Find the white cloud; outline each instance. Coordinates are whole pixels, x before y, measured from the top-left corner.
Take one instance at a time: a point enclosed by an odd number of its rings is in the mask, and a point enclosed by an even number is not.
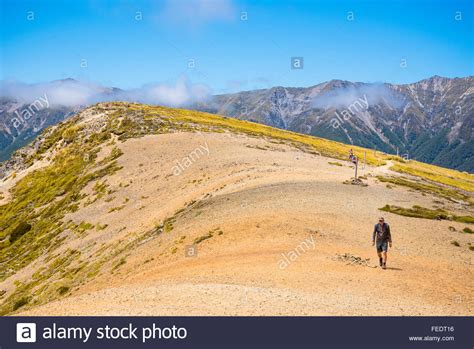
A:
[[[206,99],[210,94],[210,90],[207,86],[200,84],[191,84],[185,77],[181,77],[177,81],[175,85],[162,83],[163,84],[152,84],[144,86],[141,88],[128,91],[119,92],[118,97],[123,100],[134,101],[151,104],[157,104],[173,106],[181,106]]]
[[[345,108],[361,98],[363,99],[367,99],[369,105],[373,105],[381,103],[385,103],[392,107],[397,108],[401,107],[403,104],[402,96],[384,84],[374,83],[376,84],[365,84],[358,86],[354,86],[352,85],[348,87],[338,88],[322,93],[313,99],[313,105],[315,107],[324,109],[335,108]]]
[[[1,96],[11,98],[21,102],[28,103],[46,95],[51,105],[76,106],[88,105],[102,101],[131,101],[150,104],[156,104],[176,107],[185,105],[198,101],[204,100],[209,96],[211,91],[207,86],[200,84],[193,84],[184,76],[177,80],[175,84],[171,84],[163,83],[146,85],[140,88],[129,90],[114,89],[89,82],[78,81],[71,79],[53,81],[47,83],[29,84],[13,81],[2,81],[0,84],[1,92]]]
[[[50,105],[58,105],[71,106],[88,104],[93,102],[94,97],[99,96],[103,91],[102,86],[84,82],[80,82],[71,79],[59,80],[46,83],[30,84],[14,81],[1,81],[1,96],[11,98],[21,102],[31,102],[47,94]]]

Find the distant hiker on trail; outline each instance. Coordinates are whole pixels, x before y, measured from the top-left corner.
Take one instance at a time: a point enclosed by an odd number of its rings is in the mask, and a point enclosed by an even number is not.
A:
[[[352,149],[350,149],[349,154],[349,158],[351,162],[355,163],[357,162],[357,158],[354,154]]]
[[[387,253],[389,244],[391,249],[392,245],[392,241],[391,236],[390,229],[389,225],[385,222],[383,217],[380,217],[379,222],[375,225],[372,238],[372,246],[376,245],[377,253],[379,258],[379,262],[382,269],[386,269]]]

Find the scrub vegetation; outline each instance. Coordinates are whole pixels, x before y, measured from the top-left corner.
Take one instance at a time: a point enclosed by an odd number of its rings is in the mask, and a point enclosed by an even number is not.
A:
[[[406,162],[397,161],[390,169],[394,171],[411,175],[426,179],[438,183],[447,185],[473,193],[474,191],[474,175],[467,173],[440,167],[415,161],[404,161]]]
[[[382,176],[377,176],[377,179],[382,182],[385,182],[397,185],[406,187],[425,193],[427,193],[455,202],[463,201],[470,205],[474,205],[474,200],[472,196],[471,197],[467,195],[458,189],[451,188],[446,185],[435,184],[426,181],[416,180],[412,180],[404,177]]]
[[[430,219],[437,220],[448,220],[457,222],[474,224],[474,216],[458,216],[451,213],[445,210],[441,209],[432,209],[426,208],[416,205],[411,208],[405,208],[393,205],[386,205],[379,210],[409,217]]]

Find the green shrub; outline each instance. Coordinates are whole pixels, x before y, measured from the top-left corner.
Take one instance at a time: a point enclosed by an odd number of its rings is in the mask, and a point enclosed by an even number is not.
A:
[[[454,216],[454,219],[452,220],[458,221],[456,222],[467,223],[474,224],[474,217],[472,216]]]
[[[211,238],[212,236],[213,238],[213,234],[214,233],[210,232],[209,233],[203,236],[198,237],[194,240],[194,244],[198,244],[201,243],[201,242]]]
[[[29,303],[29,298],[27,297],[22,297],[13,304],[12,310],[15,311],[22,307],[23,306]]]
[[[23,222],[20,222],[12,232],[9,239],[10,243],[13,243],[29,231],[31,230],[32,226],[26,222],[22,221]]]
[[[122,210],[124,208],[125,208],[126,205],[123,205],[115,207],[109,209],[108,212],[109,213],[111,213]]]
[[[102,225],[98,223],[96,226],[96,230],[98,231],[105,230],[103,229],[107,228],[108,224],[104,224]]]
[[[62,286],[58,288],[57,291],[59,295],[63,295],[67,293],[70,289],[70,287],[66,286]]]
[[[93,229],[94,227],[94,225],[90,223],[82,221],[79,225],[78,228],[80,232],[85,232],[87,230]]]
[[[77,136],[79,130],[76,126],[72,126],[72,127],[66,129],[62,134],[62,138],[66,143],[70,143],[74,141],[74,140]]]
[[[175,217],[171,217],[164,220],[163,224],[163,228],[165,233],[171,232],[174,228]]]
[[[194,240],[194,244],[198,244],[201,243],[201,242],[211,238],[217,233],[217,235],[222,235],[223,233],[223,232],[220,228],[216,228],[216,229],[209,231],[207,235],[201,236],[197,238]]]
[[[126,264],[126,259],[124,258],[122,258],[113,266],[112,271],[113,271],[117,269],[123,265]]]
[[[474,232],[474,230],[470,229],[469,227],[465,227],[463,230],[463,232],[469,234],[473,234]]]

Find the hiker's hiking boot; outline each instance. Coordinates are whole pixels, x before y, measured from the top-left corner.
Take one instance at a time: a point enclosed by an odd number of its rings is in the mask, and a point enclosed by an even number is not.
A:
[[[386,269],[386,263],[383,263],[382,268],[382,269]]]
[[[383,262],[382,258],[379,258],[379,263],[381,268],[383,266]]]

